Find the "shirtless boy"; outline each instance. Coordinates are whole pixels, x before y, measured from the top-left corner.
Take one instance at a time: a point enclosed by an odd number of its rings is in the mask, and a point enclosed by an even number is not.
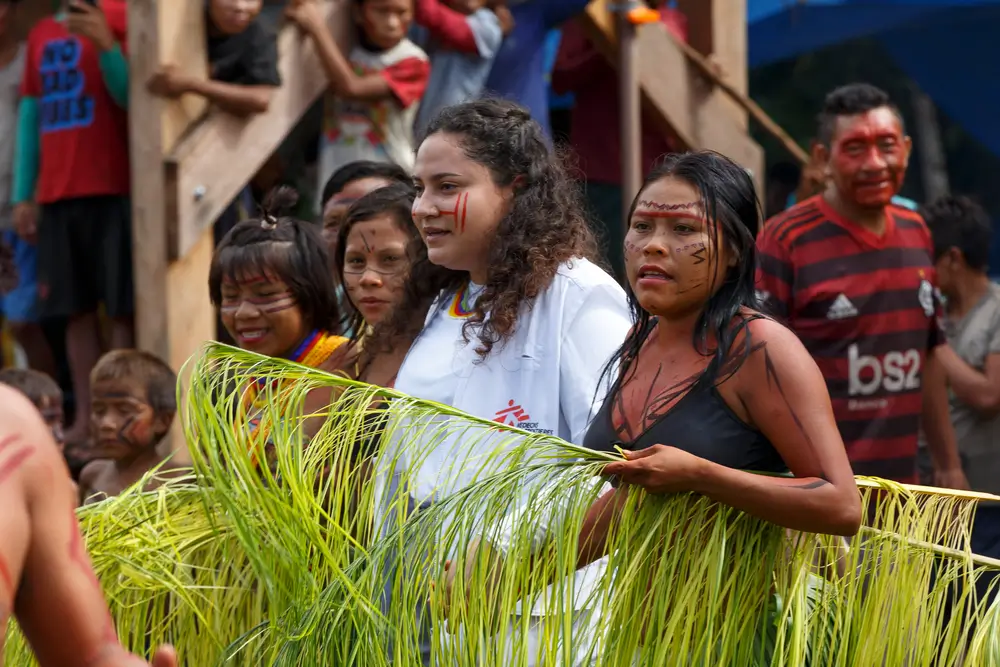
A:
[[[74,511],[76,498],[64,464],[50,432],[26,396],[13,389],[0,385],[0,629],[13,613],[42,667],[140,667],[148,663],[126,652],[120,645],[100,587],[85,552]],[[171,648],[161,648],[152,662],[153,667],[176,667],[176,657]],[[4,634],[0,632],[0,665],[2,661]]]
[[[139,350],[127,349],[112,351],[101,358],[91,373],[91,430],[93,461],[84,468],[80,480],[81,501],[86,503],[117,495],[140,480],[144,475],[163,461],[164,457],[157,448],[169,430],[176,412],[176,376],[168,365],[153,355]],[[161,471],[170,466],[169,461]]]

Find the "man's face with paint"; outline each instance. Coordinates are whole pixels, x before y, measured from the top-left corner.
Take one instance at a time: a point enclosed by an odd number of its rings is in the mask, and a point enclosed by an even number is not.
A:
[[[818,144],[819,156],[836,188],[837,196],[849,207],[865,210],[879,209],[888,205],[901,188],[904,180],[911,148],[911,139],[904,135],[901,122],[896,113],[889,107],[880,107],[861,114],[837,117],[829,148]]]
[[[358,179],[347,183],[343,189],[331,196],[323,208],[323,226],[322,235],[326,243],[331,257],[335,257],[337,250],[337,240],[341,226],[350,207],[356,200],[373,191],[391,184],[389,180],[381,177],[373,176]]]
[[[173,415],[158,414],[148,402],[145,389],[137,382],[130,380],[109,380],[95,383],[92,387],[91,426],[92,447],[90,452],[95,459],[126,460],[147,452],[157,445],[169,428]]]
[[[427,247],[428,257],[432,263],[451,269],[482,275],[486,272],[490,250],[498,224],[508,209],[512,193],[512,187],[497,187],[488,168],[468,158],[458,136],[437,132],[425,139],[417,152],[414,169],[414,177],[417,193],[412,210],[414,221]]]
[[[404,285],[410,269],[409,246],[411,237],[390,214],[384,214],[373,219],[354,223],[346,237],[343,276],[344,287],[351,302],[369,325],[377,325],[402,298]]]
[[[678,317],[700,310],[722,283],[729,267],[735,264],[735,258],[719,235],[718,226],[706,219],[701,196],[695,187],[680,179],[666,177],[647,186],[639,195],[639,200],[631,217],[624,244],[627,277],[639,303],[646,311],[655,316]]]
[[[226,329],[240,347],[267,356],[280,357],[289,355],[309,333],[307,326],[294,294],[285,282],[268,271],[263,274],[247,273],[239,275],[237,280],[224,279],[221,286],[220,316]]]

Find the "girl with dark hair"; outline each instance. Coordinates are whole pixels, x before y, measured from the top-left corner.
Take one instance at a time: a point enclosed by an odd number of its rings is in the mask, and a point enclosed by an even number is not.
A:
[[[402,304],[374,330],[374,344],[391,347],[391,337],[418,334],[401,366],[395,389],[500,423],[580,443],[602,397],[601,371],[630,329],[630,319],[623,289],[594,262],[595,241],[583,215],[576,186],[548,145],[540,126],[520,106],[501,100],[481,100],[444,108],[430,124],[415,157],[414,178],[417,190],[412,217],[427,247],[427,257],[415,260]],[[434,502],[460,490],[485,473],[481,464],[498,451],[470,452],[469,440],[458,435],[422,447],[410,483],[416,506]],[[573,611],[589,608],[589,588],[606,563],[599,563],[574,577]],[[540,621],[527,624],[512,619],[511,632],[531,634],[514,641],[517,645],[538,646],[542,637],[557,630]],[[540,603],[524,615],[545,616],[544,603]],[[497,447],[487,439],[475,441],[473,448]],[[434,300],[424,319],[427,299]]]
[[[696,492],[778,525],[802,532],[854,535],[861,521],[860,498],[833,413],[824,378],[798,338],[788,329],[758,312],[755,291],[755,242],[761,219],[753,184],[745,169],[715,152],[670,155],[648,178],[633,202],[624,245],[630,303],[636,323],[605,372],[614,377],[610,391],[584,442],[592,449],[626,448],[626,460],[607,465],[604,472],[654,493]],[[589,562],[602,554],[609,524],[626,494],[611,490],[598,501],[585,524],[580,563]],[[753,472],[782,473],[790,470],[794,476],[766,476]]]
[[[335,334],[341,320],[336,289],[326,248],[315,225],[281,215],[298,201],[294,190],[282,187],[272,192],[264,203],[261,217],[240,222],[227,233],[215,250],[210,268],[209,289],[212,302],[218,309],[225,328],[241,348],[264,355],[284,358],[312,367],[333,372],[342,366],[346,339]],[[306,398],[306,410],[319,409],[330,401],[329,390],[315,390]],[[248,412],[257,412],[258,391],[253,387],[247,392]],[[314,434],[322,420],[307,421],[307,430]]]
[[[390,349],[374,355],[364,349],[369,332],[386,318],[401,301],[412,264],[416,261],[426,260],[426,249],[410,215],[415,193],[412,186],[396,183],[376,189],[357,200],[347,211],[336,245],[336,267],[340,282],[345,287],[349,311],[347,315],[348,329],[354,332],[353,339],[355,361],[352,376],[356,379],[373,384],[391,387],[414,337],[405,335],[396,338]],[[419,314],[419,321],[423,320],[431,299],[425,298],[423,312]]]

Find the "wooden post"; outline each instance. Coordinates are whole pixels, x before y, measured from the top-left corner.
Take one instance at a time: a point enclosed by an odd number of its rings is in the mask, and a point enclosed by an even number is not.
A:
[[[133,261],[135,281],[137,346],[161,357],[178,371],[205,341],[215,337],[215,314],[208,295],[208,276],[213,248],[212,223],[299,121],[302,115],[328,87],[312,47],[293,26],[284,26],[278,39],[279,69],[284,83],[275,93],[269,111],[249,119],[239,119],[209,108],[204,99],[189,95],[179,100],[164,100],[149,93],[146,86],[151,76],[163,65],[172,64],[189,76],[208,77],[204,0],[128,0],[128,25],[130,64],[130,126],[133,224]],[[350,0],[334,0],[326,3],[328,24],[343,44],[349,33]],[[176,426],[171,440],[175,450],[183,450],[183,436]]]
[[[678,7],[687,19],[689,44],[721,68],[724,80],[739,94],[746,96],[748,91],[746,0],[678,0]],[[723,91],[703,79],[692,92],[696,106],[704,108],[708,104],[720,106],[726,110],[734,126],[748,134],[748,112]],[[721,128],[707,118],[705,114],[698,113],[696,119],[698,136],[708,145],[718,144],[727,140],[720,132],[728,133],[729,128]],[[763,172],[764,161],[762,152],[754,161],[747,155],[727,154],[749,169],[757,186],[758,195],[763,201],[765,180]]]
[[[130,0],[128,7],[128,34],[130,61],[130,140],[132,183],[133,266],[135,290],[135,317],[137,346],[173,363],[169,356],[167,300],[167,245],[166,208],[162,162],[163,147],[160,119],[164,114],[165,102],[147,92],[145,83],[160,64],[159,3],[155,0]]]
[[[721,68],[727,82],[737,91],[745,96],[748,91],[746,0],[678,0],[678,7],[686,17],[688,29],[688,43],[703,55],[711,57]],[[725,95],[727,105],[731,106],[736,122],[746,128],[748,114]],[[720,91],[712,91],[713,95],[722,95]]]
[[[764,161],[762,148],[748,136],[745,119],[746,111],[723,95],[708,94],[711,88],[695,65],[691,63],[683,48],[668,34],[665,26],[658,22],[637,26],[635,39],[638,54],[635,63],[643,101],[650,113],[648,118],[661,130],[676,138],[681,147],[687,149],[712,149],[724,154],[749,169],[760,188]],[[592,0],[581,19],[586,35],[600,52],[614,65],[619,65],[616,26],[607,8],[608,0]],[[737,4],[745,0],[726,0]]]
[[[638,44],[636,38],[636,28],[630,20],[626,8],[620,5],[616,8],[619,49],[619,77],[620,147],[622,178],[622,223],[627,234],[629,222],[629,211],[632,199],[640,189],[642,181],[642,128],[640,87],[637,70]]]
[[[196,98],[168,101],[149,93],[145,85],[156,70],[164,64],[174,64],[190,75],[205,77],[207,72],[204,6],[201,0],[174,0],[167,2],[152,0],[129,0],[130,86],[130,131],[133,199],[134,265],[136,296],[136,330],[138,346],[162,357],[177,371],[202,342],[214,336],[214,318],[207,294],[207,259],[211,253],[211,237],[206,233],[191,253],[203,262],[186,261],[171,264],[169,254],[169,234],[175,225],[176,204],[172,186],[168,184],[164,156],[205,110],[205,102]]]
[[[206,45],[203,21],[204,4],[200,0],[128,0],[128,31],[130,62],[130,131],[132,182],[133,254],[136,311],[135,315],[137,346],[163,358],[177,372],[200,344],[214,335],[214,313],[207,294],[207,272],[212,248],[209,234],[183,262],[170,263],[168,236],[175,222],[176,203],[166,177],[164,155],[205,109],[204,102],[199,100],[169,101],[154,96],[147,91],[146,84],[154,72],[165,63],[175,64],[191,75],[205,76],[207,72]],[[171,435],[171,448],[184,456],[183,432],[176,423]]]

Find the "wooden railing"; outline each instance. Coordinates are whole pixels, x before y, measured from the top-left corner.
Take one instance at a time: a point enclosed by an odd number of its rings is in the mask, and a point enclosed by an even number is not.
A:
[[[660,130],[674,137],[686,149],[712,149],[729,156],[752,171],[762,192],[764,160],[762,148],[748,135],[747,112],[704,76],[661,24],[652,23],[637,26],[637,78],[645,108]],[[725,73],[727,81],[733,89],[745,95],[747,88],[745,0],[683,0],[678,3],[688,22],[689,43],[697,51],[712,58]],[[609,0],[592,0],[582,20],[588,37],[613,66],[617,63],[618,37],[614,15],[609,10]]]

